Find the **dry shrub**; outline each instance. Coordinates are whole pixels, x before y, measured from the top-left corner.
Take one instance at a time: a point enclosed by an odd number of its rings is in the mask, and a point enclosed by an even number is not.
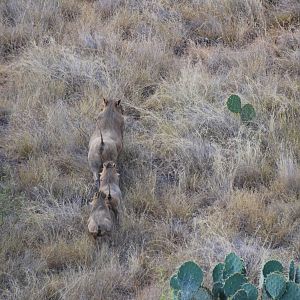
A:
[[[1,43],[0,51],[1,55],[1,59],[15,56],[22,50],[29,45],[31,41],[42,42],[46,36],[53,35],[59,39],[61,30],[64,26],[64,21],[74,21],[76,17],[80,14],[80,8],[75,0],[69,1],[62,0],[60,1],[38,1],[34,0],[30,1],[14,1],[2,1],[0,8],[1,24],[1,28],[2,28],[0,37]]]
[[[186,28],[189,36],[195,43],[202,44],[203,42],[214,43],[222,41],[228,45],[242,45],[252,40],[257,36],[263,33],[266,25],[266,21],[264,13],[264,9],[260,1],[255,0],[239,1],[212,1],[208,0],[188,5],[185,1],[181,6],[182,15],[187,24]]]
[[[63,240],[58,240],[53,244],[47,245],[43,245],[40,251],[41,258],[45,260],[48,268],[51,270],[59,271],[64,269],[69,266],[90,265],[92,261],[92,251],[91,251],[93,247],[92,242],[86,234],[78,239],[67,242]]]
[[[290,194],[296,193],[298,196],[300,192],[300,170],[298,165],[294,156],[291,152],[287,150],[283,150],[280,156],[277,164],[278,168],[278,172],[277,181],[276,183],[280,185],[285,189],[286,193]]]
[[[274,5],[272,10],[271,8],[269,12],[268,22],[269,26],[282,27],[288,28],[295,25],[299,24],[300,16],[300,6],[298,1],[296,0],[278,0],[275,7]]]
[[[262,194],[258,193],[248,193],[242,192],[240,193],[236,193],[231,200],[226,210],[226,217],[228,221],[228,226],[236,232],[239,231],[248,236],[253,234],[259,238],[264,242],[276,247],[288,242],[289,239],[296,233],[297,227],[297,219],[299,211],[298,204],[279,202],[269,202],[270,200]],[[290,210],[292,206],[294,209],[293,214]],[[287,215],[285,211],[290,211]]]
[[[37,46],[24,53],[23,58],[14,67],[16,79],[16,88],[24,88],[30,92],[42,83],[43,81],[47,87],[49,84],[52,88],[54,96],[62,96],[67,99],[71,98],[73,100],[77,98],[82,92],[82,88],[86,85],[96,86],[100,87],[106,84],[105,71],[104,65],[101,61],[93,59],[89,59],[78,56],[74,52],[67,48],[59,46],[54,42],[47,47],[39,47]],[[57,86],[63,89],[63,94],[57,92]],[[49,96],[45,99],[48,100]]]

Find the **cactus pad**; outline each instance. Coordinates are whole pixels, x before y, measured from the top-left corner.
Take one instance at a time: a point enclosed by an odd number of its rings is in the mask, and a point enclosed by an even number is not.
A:
[[[300,298],[300,286],[297,284],[293,282],[288,282],[286,285],[286,291],[282,297],[281,296],[280,300],[299,300]]]
[[[247,299],[250,300],[257,300],[258,298],[258,291],[256,287],[252,284],[248,283],[244,283],[246,284],[243,284],[241,288],[246,291],[247,295]]]
[[[298,284],[300,284],[300,267],[299,265],[296,269],[295,276],[295,282]]]
[[[181,292],[181,296],[182,300],[186,299],[190,299],[193,294],[199,289],[202,283],[203,279],[203,272],[201,269],[195,262],[191,261],[187,261],[179,268],[177,276],[178,284],[180,286]]]
[[[275,260],[271,260],[266,263],[263,268],[263,275],[265,279],[270,273],[275,272],[283,273],[283,267],[281,263],[279,261]]]
[[[236,292],[232,298],[232,300],[249,300],[249,299],[245,290],[240,290]]]
[[[290,281],[294,281],[295,279],[295,264],[293,260],[290,262],[289,271],[289,279]]]
[[[225,279],[234,274],[237,273],[245,274],[245,268],[243,260],[234,253],[230,253],[230,254],[226,256],[225,260],[225,264],[224,268],[223,277]]]
[[[229,297],[233,296],[239,289],[240,291],[241,286],[247,282],[246,278],[241,274],[239,273],[235,273],[226,280],[224,286],[224,291],[226,296]]]
[[[268,275],[266,279],[265,286],[268,293],[273,299],[277,299],[281,297],[284,293],[286,290],[286,280],[284,276],[280,274],[274,273],[272,273]]]
[[[224,285],[220,282],[215,282],[213,286],[212,291],[214,298],[222,300],[226,300],[226,297],[224,293]]]
[[[212,273],[213,278],[213,282],[215,283],[217,282],[221,282],[223,279],[224,264],[222,263],[218,263],[220,264],[217,264],[213,270],[213,275]]]
[[[213,300],[213,298],[210,292],[205,288],[201,288],[193,295],[192,300]]]
[[[262,292],[262,298],[260,299],[265,300],[272,300],[272,299],[267,292],[265,288],[265,287],[264,285]]]
[[[180,286],[178,281],[177,274],[175,274],[171,277],[170,281],[170,285],[172,289],[176,292],[178,292],[180,290]]]
[[[255,118],[256,117],[256,113],[254,107],[250,104],[245,104],[241,109],[240,114],[241,120],[244,122],[248,122]]]
[[[236,113],[240,113],[241,111],[241,100],[239,96],[237,95],[232,95],[228,98],[227,103],[227,107],[231,112]]]

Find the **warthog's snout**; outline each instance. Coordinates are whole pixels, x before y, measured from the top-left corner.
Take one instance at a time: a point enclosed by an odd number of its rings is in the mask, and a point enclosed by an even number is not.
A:
[[[100,214],[100,215],[95,214],[97,215],[93,216],[97,218],[89,217],[88,227],[90,234],[96,239],[97,237],[101,237],[105,236],[110,235],[110,234],[112,230],[112,223],[111,219]]]
[[[100,226],[98,228],[97,236],[103,236],[111,234],[109,233],[111,232],[104,229]]]
[[[110,235],[110,231],[108,231],[99,226],[97,232],[90,232],[90,234],[95,238],[93,239],[97,239],[97,237],[102,237]]]

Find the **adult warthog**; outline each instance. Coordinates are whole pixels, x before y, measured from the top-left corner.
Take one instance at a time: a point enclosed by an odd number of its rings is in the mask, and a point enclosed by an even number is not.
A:
[[[119,185],[119,175],[117,172],[116,164],[112,161],[108,161],[103,164],[103,170],[100,176],[100,192],[103,192],[106,196],[108,200],[109,205],[114,214],[118,225],[120,224],[124,211],[122,195]]]
[[[117,158],[121,151],[123,146],[124,118],[123,113],[123,109],[119,101],[109,100],[103,99],[104,105],[103,111],[99,114],[96,125],[96,128],[90,139],[89,146],[88,160],[93,176],[97,189],[99,188],[99,174],[101,170],[103,163],[107,161],[112,161],[116,162]]]

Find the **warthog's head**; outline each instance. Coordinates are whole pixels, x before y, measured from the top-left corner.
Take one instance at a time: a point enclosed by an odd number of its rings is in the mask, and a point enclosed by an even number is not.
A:
[[[113,226],[113,222],[109,205],[109,202],[105,194],[101,192],[96,192],[91,203],[91,211],[90,216],[88,220],[88,228],[89,232],[93,235],[94,238],[97,238],[99,236],[103,236],[108,235],[112,232]]]
[[[123,108],[121,104],[121,100],[108,100],[104,98],[103,97],[104,108],[104,112],[107,109],[113,109],[115,111],[120,113],[121,114],[125,113],[124,112]]]

